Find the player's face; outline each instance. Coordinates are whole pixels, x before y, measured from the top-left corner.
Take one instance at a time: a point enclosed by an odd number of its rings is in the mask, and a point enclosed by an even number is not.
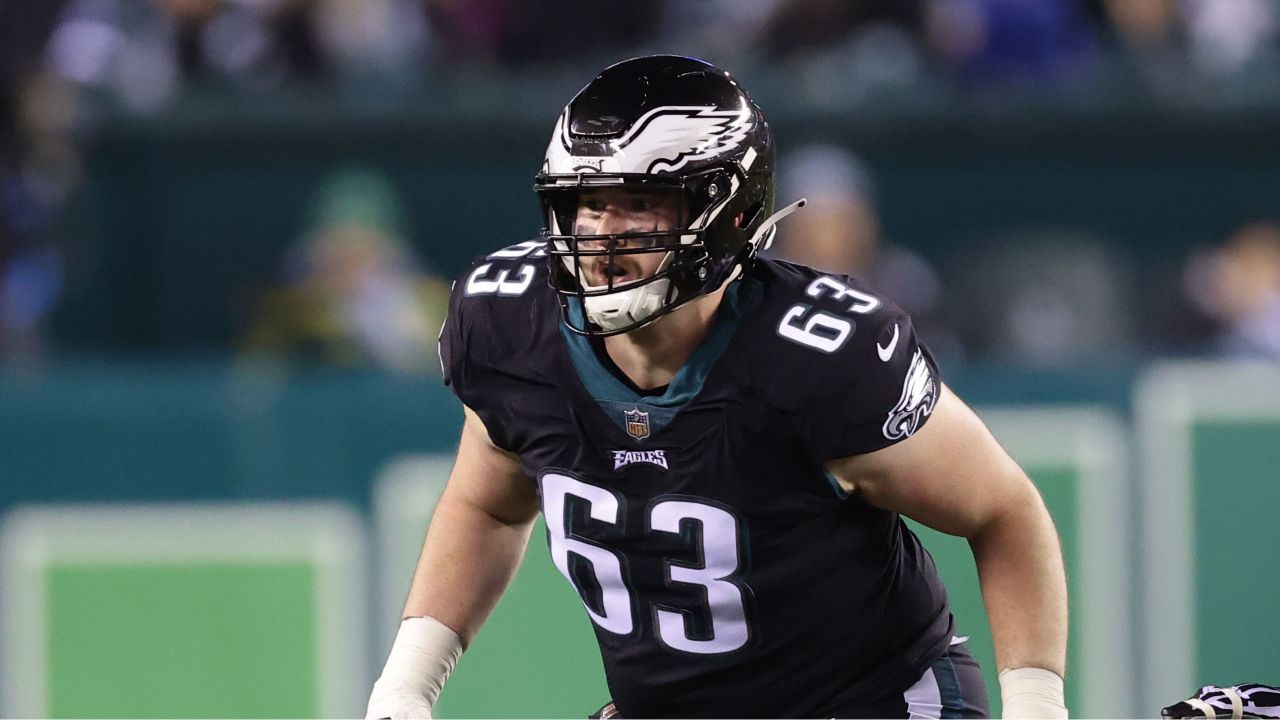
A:
[[[682,205],[679,193],[672,191],[613,188],[585,189],[580,196],[575,223],[575,233],[580,236],[643,232],[662,232],[672,230],[680,220]],[[584,256],[581,260],[584,279],[589,285],[598,287],[607,285],[611,275],[615,286],[647,278],[658,272],[668,252],[614,254],[612,269],[607,256]],[[656,240],[652,238],[621,238],[616,240],[615,249],[651,248]],[[609,248],[608,239],[592,240],[584,238],[579,241],[582,250],[597,250]]]

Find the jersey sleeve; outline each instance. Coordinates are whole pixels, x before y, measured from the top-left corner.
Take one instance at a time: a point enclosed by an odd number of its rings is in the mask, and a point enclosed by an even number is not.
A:
[[[465,380],[462,376],[462,356],[465,352],[465,342],[463,338],[459,282],[455,281],[451,287],[451,294],[447,309],[447,314],[438,338],[438,348],[443,381],[466,405],[465,392],[462,388]]]
[[[843,348],[825,358],[815,375],[816,383],[810,411],[803,413],[803,433],[812,452],[822,461],[875,451],[905,440],[927,422],[938,399],[941,388],[936,361],[916,334],[909,315],[890,303],[883,302],[878,309],[857,319],[855,332]]]
[[[438,345],[443,381],[463,404],[474,411],[483,422],[493,443],[502,449],[513,452],[513,443],[506,431],[508,423],[504,420],[508,413],[499,390],[500,383],[494,381],[495,366],[492,360],[501,350],[492,346],[494,341],[492,310],[482,296],[468,295],[466,289],[470,275],[476,269],[475,265],[453,284],[446,318],[440,333]]]
[[[438,340],[443,380],[456,396],[482,420],[493,443],[507,452],[519,453],[521,448],[536,432],[536,426],[526,419],[539,409],[528,407],[528,384],[549,384],[548,354],[544,351],[558,323],[558,305],[546,282],[543,242],[532,239],[477,258],[452,286],[447,316]]]

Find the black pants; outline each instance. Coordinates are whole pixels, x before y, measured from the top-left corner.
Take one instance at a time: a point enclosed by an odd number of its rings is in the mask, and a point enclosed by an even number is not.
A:
[[[950,646],[945,653],[928,668],[917,683],[900,695],[896,694],[870,706],[843,709],[834,715],[843,718],[989,718],[986,688],[978,663],[962,642]]]
[[[831,715],[841,718],[989,718],[986,688],[978,663],[962,642],[950,646],[945,653],[928,668],[917,683],[904,692],[871,704],[854,708],[843,708]],[[621,716],[611,702],[591,715],[590,719],[620,720]]]

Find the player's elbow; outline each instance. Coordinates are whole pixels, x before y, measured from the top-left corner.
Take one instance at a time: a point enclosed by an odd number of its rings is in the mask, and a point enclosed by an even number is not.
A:
[[[1030,539],[1056,535],[1052,519],[1039,492],[1033,483],[1019,470],[1017,474],[1001,485],[1001,489],[987,506],[979,520],[972,525],[966,535],[973,544],[1005,540],[1012,542],[1025,542]]]

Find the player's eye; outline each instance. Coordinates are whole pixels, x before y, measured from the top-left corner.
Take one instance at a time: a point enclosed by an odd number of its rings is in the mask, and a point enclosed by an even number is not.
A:
[[[587,197],[580,202],[580,207],[583,211],[594,214],[598,214],[603,213],[608,204],[598,198]]]
[[[657,210],[658,203],[656,198],[643,196],[634,197],[631,203],[631,211],[637,213],[651,213]]]

